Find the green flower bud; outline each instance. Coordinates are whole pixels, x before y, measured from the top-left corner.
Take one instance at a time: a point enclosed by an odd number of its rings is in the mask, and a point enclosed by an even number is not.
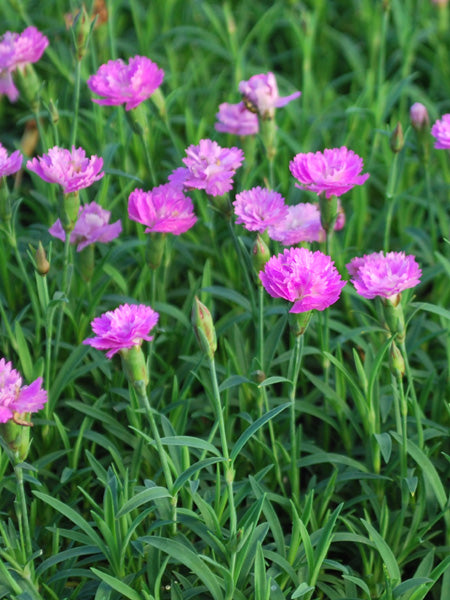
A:
[[[12,452],[16,460],[19,462],[26,460],[29,451],[30,443],[30,431],[32,424],[31,422],[21,417],[29,417],[29,412],[22,415],[14,412],[14,418],[4,423],[0,424],[0,434],[1,436]]]
[[[252,249],[252,260],[253,266],[257,274],[262,270],[267,262],[270,258],[270,251],[267,245],[263,239],[260,234],[258,234],[255,242]],[[260,280],[258,276],[257,280],[260,286],[262,285]]]
[[[35,258],[36,266],[37,270],[40,275],[44,276],[48,273],[50,268],[50,264],[47,258],[45,250],[40,240],[37,249],[35,253]]]
[[[403,149],[404,145],[404,136],[402,127],[400,122],[398,122],[390,138],[390,147],[393,153],[399,153]]]
[[[212,359],[217,348],[217,341],[216,334],[212,318],[208,309],[196,296],[195,298],[192,311],[191,319],[195,334],[201,348],[208,356],[211,360]]]
[[[68,236],[74,228],[78,218],[80,203],[78,191],[77,191],[66,194],[63,195],[63,201],[60,203],[59,208],[60,213],[59,216],[62,226]]]

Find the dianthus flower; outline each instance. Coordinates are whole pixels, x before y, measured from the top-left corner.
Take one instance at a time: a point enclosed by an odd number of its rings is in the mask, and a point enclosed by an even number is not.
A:
[[[193,212],[193,205],[191,199],[185,196],[181,190],[176,186],[169,183],[153,188],[150,192],[145,192],[141,189],[134,190],[129,196],[128,209],[129,218],[142,224],[146,225],[145,232],[171,233],[175,235],[179,235],[185,232],[193,226],[196,222],[197,218]]]
[[[351,189],[356,185],[362,185],[368,178],[369,174],[359,174],[363,168],[363,160],[351,150],[341,146],[341,148],[327,149],[323,152],[297,154],[290,163],[289,167],[292,174],[300,183],[295,186],[320,194],[325,193],[327,198],[334,196],[340,196]]]
[[[186,168],[177,168],[168,180],[177,185],[183,183],[184,189],[204,189],[208,195],[220,196],[232,189],[234,172],[240,167],[244,159],[243,151],[237,147],[223,148],[210,139],[203,139],[196,145],[189,146],[186,150],[187,157],[183,159]]]
[[[431,129],[431,134],[436,140],[434,147],[437,149],[450,149],[450,114],[444,114],[441,119],[435,122]]]
[[[288,207],[288,212],[285,219],[276,225],[269,228],[268,234],[271,239],[281,242],[283,245],[288,246],[303,242],[325,241],[325,232],[321,224],[319,207],[315,204],[309,203],[301,203]]]
[[[105,98],[92,100],[100,105],[119,105],[124,104],[127,111],[136,107],[151,96],[163,81],[164,71],[148,58],[144,56],[136,56],[129,59],[128,65],[121,59],[111,60],[99,67],[98,72],[87,79],[87,84],[92,92]]]
[[[150,341],[154,338],[148,335],[150,331],[156,324],[160,315],[150,307],[146,305],[124,304],[111,311],[105,313],[91,322],[92,329],[96,337],[85,339],[82,344],[90,345],[99,350],[108,350],[105,357],[110,358],[114,355],[122,350],[128,350],[136,346],[140,347],[143,340]]]
[[[107,243],[118,237],[122,230],[121,220],[111,224],[109,222],[111,216],[111,212],[103,208],[95,202],[90,203],[80,207],[77,220],[74,228],[70,234],[70,243],[74,245],[78,243],[77,250],[79,252],[89,245],[98,242]],[[65,242],[66,235],[59,218],[48,231],[51,235]]]
[[[73,146],[71,151],[55,146],[41,157],[34,158],[28,161],[26,165],[27,169],[34,172],[45,181],[52,183],[56,183],[62,186],[64,194],[75,192],[81,189],[88,187],[103,177],[104,173],[100,172],[103,166],[103,159],[94,155],[87,159],[84,149]]]
[[[414,287],[419,284],[422,272],[413,255],[407,255],[403,252],[388,252],[386,255],[381,251],[359,257],[355,257],[346,266],[350,274],[352,282],[358,294],[369,299],[379,296],[386,298],[394,304],[398,303],[400,293],[406,289]]]
[[[23,160],[23,156],[19,150],[13,152],[9,157],[7,151],[0,142],[0,177],[11,175],[15,173],[20,170]]]
[[[219,112],[215,115],[218,121],[215,125],[215,129],[220,132],[230,133],[241,136],[254,135],[258,133],[259,127],[258,116],[254,113],[248,110],[243,101],[237,104],[223,103],[219,105]]]
[[[243,100],[247,108],[251,111],[257,113],[264,119],[273,118],[275,113],[275,109],[284,106],[301,95],[300,90],[288,96],[280,98],[279,94],[277,84],[274,74],[270,72],[266,74],[258,74],[253,76],[247,81],[241,81],[239,84],[239,92],[243,95]]]
[[[289,312],[298,313],[314,310],[323,310],[337,301],[345,284],[330,257],[319,251],[313,252],[305,248],[289,248],[277,256],[273,256],[266,264],[264,269],[259,275],[262,283],[266,290],[272,297],[284,299],[294,303]]]
[[[233,203],[235,214],[237,215],[236,224],[243,224],[246,229],[250,231],[257,231],[262,234],[267,228],[275,226],[283,220],[288,215],[288,208],[285,203],[284,199],[280,193],[258,186],[240,193],[236,195],[236,199]]]
[[[0,423],[5,423],[11,419],[15,421],[22,413],[36,412],[44,407],[47,400],[47,392],[41,388],[43,380],[41,376],[28,386],[22,386],[22,379],[20,375],[12,366],[11,362],[6,362],[4,358],[0,358]]]

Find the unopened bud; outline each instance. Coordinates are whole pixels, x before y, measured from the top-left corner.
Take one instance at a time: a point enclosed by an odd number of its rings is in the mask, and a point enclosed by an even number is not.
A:
[[[255,242],[252,249],[252,262],[254,268],[257,274],[262,270],[267,262],[270,258],[270,251],[267,245],[263,239],[260,234],[258,234]],[[258,277],[258,283],[262,284],[261,283]]]
[[[59,119],[59,113],[57,108],[52,99],[50,99],[48,107],[49,112],[52,123],[54,124],[58,123]]]
[[[64,194],[62,203],[60,203],[60,215],[59,215],[62,226],[66,234],[71,234],[70,233],[74,228],[78,218],[80,203],[78,191],[77,191]]]
[[[385,316],[388,327],[390,331],[393,335],[397,334],[397,339],[401,344],[405,338],[405,323],[402,305],[401,304],[401,295],[400,293],[390,298],[387,298],[385,304]]]
[[[0,424],[0,435],[13,453],[14,457],[17,462],[23,462],[27,457],[30,445],[30,428],[33,424],[25,418],[30,416],[28,412],[21,415],[15,412],[13,418],[6,422]]]
[[[50,268],[50,264],[47,258],[45,250],[40,240],[35,255],[36,266],[37,270],[40,275],[44,276],[48,273]]]
[[[192,323],[196,337],[202,350],[212,359],[217,348],[217,339],[214,325],[209,309],[195,296],[191,317]]]
[[[92,25],[92,21],[90,16],[88,13],[84,4],[83,4],[70,25],[73,29],[75,47],[77,59],[79,61],[83,58],[86,53],[90,33]],[[67,19],[65,23],[69,25],[69,19]]]
[[[430,121],[427,109],[422,103],[416,102],[411,106],[410,111],[410,115],[411,123],[414,129],[418,131],[422,131],[429,128]]]
[[[398,122],[391,136],[390,141],[390,147],[393,153],[399,153],[403,149],[404,143],[404,136],[402,127],[400,122]]]
[[[392,372],[403,377],[406,371],[405,364],[402,354],[400,350],[394,342],[393,342],[390,349],[389,361],[390,367]]]

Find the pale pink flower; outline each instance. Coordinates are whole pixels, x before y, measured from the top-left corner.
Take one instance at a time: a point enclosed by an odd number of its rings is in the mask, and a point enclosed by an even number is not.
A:
[[[306,312],[314,309],[323,310],[337,301],[345,284],[330,257],[319,251],[313,252],[305,248],[288,248],[282,253],[269,259],[264,269],[259,275],[262,283],[267,292],[273,297],[281,298],[294,303],[289,312],[296,313]]]
[[[128,65],[121,59],[111,60],[99,67],[98,72],[87,79],[87,84],[92,92],[105,98],[92,100],[100,105],[119,105],[124,104],[127,111],[136,107],[151,96],[162,83],[164,75],[164,71],[148,58],[144,56],[136,56],[129,59]]]
[[[41,388],[43,381],[42,376],[27,386],[22,386],[22,378],[18,372],[12,368],[12,362],[6,362],[4,358],[0,358],[0,423],[4,423],[15,418],[16,414],[20,415],[24,413],[35,412],[43,408],[47,400],[47,392]]]
[[[283,220],[288,215],[288,209],[281,194],[275,191],[258,186],[243,192],[236,195],[236,199],[233,203],[235,213],[237,216],[236,224],[243,224],[247,230],[262,233],[269,227],[275,226]]]
[[[129,196],[128,209],[129,218],[142,224],[146,225],[145,232],[171,233],[175,235],[179,235],[185,232],[189,229],[196,223],[197,219],[193,211],[193,204],[190,198],[185,196],[181,190],[176,186],[169,183],[153,188],[150,192],[145,192],[141,189],[134,190]]]
[[[219,112],[215,115],[218,121],[215,125],[215,129],[220,132],[230,133],[241,136],[254,135],[258,133],[259,127],[258,116],[254,113],[248,110],[243,102],[236,104],[223,103],[219,105]]]
[[[290,95],[285,97],[280,97],[275,76],[270,72],[266,74],[258,74],[253,76],[247,81],[241,81],[239,84],[239,92],[243,95],[243,100],[247,108],[253,112],[257,113],[264,119],[273,118],[275,113],[275,108],[283,107],[291,101],[299,97],[301,92],[297,91]]]
[[[441,119],[435,122],[431,129],[431,134],[436,140],[434,147],[437,149],[450,149],[450,114],[444,114]]]
[[[7,151],[0,142],[0,177],[11,175],[15,173],[20,170],[23,161],[23,157],[20,151],[18,150],[14,152],[9,156]]]
[[[323,152],[297,154],[290,163],[289,167],[292,174],[300,183],[295,186],[318,194],[325,193],[327,198],[333,196],[340,196],[351,189],[356,185],[362,185],[368,178],[369,174],[360,175],[363,165],[363,160],[351,150],[341,146],[341,148],[327,149]]]
[[[412,126],[417,130],[422,130],[429,127],[429,117],[427,109],[422,103],[416,101],[410,108],[410,118]]]
[[[276,225],[269,228],[268,234],[271,239],[281,242],[283,245],[288,246],[303,242],[308,242],[323,241],[325,238],[325,232],[321,224],[319,207],[315,204],[309,203],[300,203],[300,204],[289,206],[286,218]]]
[[[78,218],[74,227],[70,235],[70,243],[74,245],[78,243],[77,250],[79,252],[89,245],[98,242],[107,243],[118,237],[122,230],[121,220],[111,224],[109,222],[111,216],[111,212],[103,208],[94,201],[79,208]],[[67,238],[59,218],[48,231],[51,235],[63,241]]]
[[[366,298],[371,299],[378,295],[388,299],[395,304],[399,301],[399,294],[406,289],[414,287],[420,283],[421,270],[413,255],[407,255],[403,252],[388,252],[386,255],[381,251],[359,257],[355,257],[346,265],[357,293]]]
[[[136,346],[140,347],[143,340],[150,341],[154,338],[148,335],[150,331],[157,323],[160,315],[150,307],[146,305],[124,304],[111,311],[105,313],[91,322],[91,326],[96,337],[85,339],[82,344],[90,345],[99,350],[108,350],[105,357],[110,358],[116,353]]]
[[[56,183],[62,186],[64,194],[67,194],[88,187],[103,177],[104,172],[100,172],[103,166],[103,159],[94,155],[87,159],[84,149],[73,146],[71,151],[55,146],[41,157],[34,158],[28,161],[26,165],[27,169],[34,172],[43,180],[52,183]]]

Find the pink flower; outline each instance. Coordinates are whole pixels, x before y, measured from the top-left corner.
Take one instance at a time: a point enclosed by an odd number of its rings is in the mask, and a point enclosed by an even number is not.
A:
[[[427,109],[422,103],[416,101],[410,108],[410,118],[412,126],[417,130],[422,130],[426,127],[428,130],[429,122],[429,117]]]
[[[191,145],[186,150],[187,157],[183,159],[186,169],[179,168],[169,177],[169,181],[178,185],[182,182],[185,189],[204,189],[208,195],[220,196],[232,189],[234,172],[240,167],[244,159],[243,151],[235,147],[229,148],[222,148],[216,142],[209,139],[202,139],[197,146]]]
[[[398,303],[399,295],[403,290],[414,287],[419,284],[422,272],[414,257],[403,252],[388,252],[386,255],[381,251],[359,257],[355,257],[346,266],[352,279],[351,280],[358,294],[369,299],[379,296],[389,299],[394,304]]]
[[[320,217],[320,210],[316,204],[308,203],[300,203],[300,204],[288,207],[288,212],[286,218],[276,225],[269,228],[269,237],[274,240],[281,242],[283,245],[288,246],[303,242],[308,242],[323,241],[325,238],[325,231],[322,227]]]
[[[94,155],[90,158],[86,158],[85,151],[81,148],[75,148],[73,145],[71,151],[55,146],[41,157],[35,158],[27,162],[26,167],[30,170],[34,172],[45,181],[61,185],[65,194],[77,191],[84,188],[88,187],[103,177],[104,173],[100,172],[103,166],[103,159]]]
[[[259,124],[257,115],[247,109],[243,101],[237,104],[222,103],[219,107],[219,112],[215,115],[219,122],[215,124],[215,129],[220,132],[229,133],[244,136],[257,134],[259,130]]]
[[[151,96],[163,81],[164,71],[148,58],[144,56],[136,56],[129,59],[128,65],[121,59],[111,60],[99,67],[98,72],[87,79],[87,84],[93,93],[105,98],[92,100],[97,103],[103,105],[117,105],[124,104],[127,111],[136,107]]]
[[[43,380],[41,376],[28,386],[22,386],[22,379],[19,373],[12,367],[12,362],[6,362],[4,358],[0,358],[0,423],[4,423],[16,417],[16,413],[19,414],[31,412],[36,412],[41,409],[47,401],[47,392],[41,388]]]
[[[169,183],[153,188],[153,191],[145,192],[141,189],[137,189],[132,192],[129,197],[128,210],[129,218],[147,226],[145,232],[171,233],[175,235],[179,235],[185,232],[193,226],[198,219],[193,212],[193,205],[191,199],[185,196],[181,190],[176,186]]]
[[[150,307],[142,304],[138,305],[132,304],[133,305],[124,304],[111,311],[105,313],[91,322],[92,329],[96,337],[85,339],[82,344],[90,345],[99,350],[108,350],[105,357],[110,358],[118,352],[136,346],[140,347],[143,340],[150,341],[154,338],[148,335],[150,331],[156,324],[160,315]]]
[[[8,157],[7,151],[0,142],[0,177],[11,175],[15,173],[20,170],[23,161],[23,157],[20,151],[18,150],[14,152]]]
[[[247,191],[244,191],[236,195],[236,199],[233,203],[234,209],[237,216],[236,224],[243,224],[247,230],[262,233],[269,227],[275,226],[283,220],[288,215],[288,208],[283,197],[277,192],[258,186]]]
[[[441,120],[437,120],[434,124],[431,129],[431,135],[437,139],[434,146],[437,149],[450,149],[450,114],[444,114]]]
[[[273,73],[270,72],[266,74],[258,74],[253,76],[247,81],[241,81],[239,84],[239,92],[243,95],[243,100],[247,108],[253,112],[258,113],[263,119],[274,118],[275,109],[284,106],[301,95],[299,91],[285,97],[280,97],[275,77]]]
[[[78,243],[77,250],[78,252],[82,250],[87,246],[96,242],[107,243],[118,237],[122,230],[121,220],[119,220],[112,224],[109,224],[111,213],[103,208],[95,202],[80,207],[77,220],[74,228],[70,235],[70,243],[74,245]],[[65,242],[66,235],[59,218],[49,230],[49,234]]]
[[[338,300],[342,289],[346,283],[341,278],[330,257],[319,251],[313,252],[305,248],[286,248],[283,253],[273,257],[266,263],[265,268],[259,275],[263,285],[268,293],[274,298],[282,298],[294,303],[289,312],[296,313],[306,312],[314,309],[323,310]]]
[[[351,189],[356,185],[362,185],[368,178],[370,174],[359,175],[363,167],[363,160],[351,150],[341,146],[341,148],[327,149],[323,152],[297,154],[290,163],[289,167],[292,174],[300,183],[295,186],[320,194],[325,193],[327,198],[333,196],[340,196]]]

